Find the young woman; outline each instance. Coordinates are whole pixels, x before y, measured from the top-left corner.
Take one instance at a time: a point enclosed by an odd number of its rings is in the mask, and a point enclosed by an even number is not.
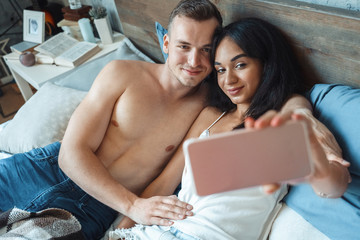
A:
[[[216,76],[210,80],[209,106],[203,110],[189,131],[187,138],[196,137],[205,137],[245,126],[249,127],[261,128],[270,125],[278,125],[275,118],[268,121],[275,112],[270,110],[279,110],[290,97],[302,91],[302,78],[298,63],[287,40],[277,28],[263,20],[252,18],[246,18],[229,25],[216,34],[212,54]],[[271,194],[266,194],[261,186],[205,196],[198,196],[195,191],[191,170],[186,165],[182,177],[182,188],[179,193],[179,199],[192,205],[194,215],[180,221],[175,221],[172,227],[150,226],[137,226],[129,230],[117,230],[112,234],[122,237],[139,237],[136,239],[266,239],[271,224],[280,207],[280,201],[287,191],[285,186],[280,187]],[[333,197],[341,196],[347,186],[347,169],[339,164],[329,168],[329,163],[314,135],[310,133],[314,160],[315,170],[310,178],[310,182],[315,190]],[[297,119],[302,117],[294,115]]]

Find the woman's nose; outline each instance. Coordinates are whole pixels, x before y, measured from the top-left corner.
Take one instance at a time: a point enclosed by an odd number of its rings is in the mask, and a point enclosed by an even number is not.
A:
[[[237,75],[235,74],[234,73],[232,70],[228,70],[227,73],[225,80],[225,83],[228,84],[232,84],[238,82],[238,80],[239,80]]]

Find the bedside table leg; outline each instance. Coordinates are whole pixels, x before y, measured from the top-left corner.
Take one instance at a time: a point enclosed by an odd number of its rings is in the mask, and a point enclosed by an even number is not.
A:
[[[30,87],[29,83],[28,83],[18,74],[10,68],[10,70],[14,78],[16,83],[18,86],[23,97],[25,101],[29,100],[33,93]]]

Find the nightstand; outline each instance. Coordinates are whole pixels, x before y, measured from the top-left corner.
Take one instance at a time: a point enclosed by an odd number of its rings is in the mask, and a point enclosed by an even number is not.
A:
[[[3,57],[13,76],[20,90],[23,97],[26,102],[33,94],[30,85],[34,87],[35,89],[39,89],[43,84],[51,79],[67,72],[74,69],[74,68],[59,66],[52,64],[36,64],[30,67],[27,67],[21,64],[19,60],[19,54],[15,53],[11,53],[4,56]],[[86,61],[84,64],[87,62],[100,57],[117,49],[122,39],[124,39],[124,35],[120,33],[114,33],[114,43],[108,44],[102,44],[100,40],[98,44],[102,50]]]

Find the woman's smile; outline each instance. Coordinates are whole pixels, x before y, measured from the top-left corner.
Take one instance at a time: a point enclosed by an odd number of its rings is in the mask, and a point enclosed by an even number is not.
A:
[[[237,87],[228,89],[227,91],[229,95],[234,96],[238,95],[244,87],[245,86],[240,86],[242,87]]]

